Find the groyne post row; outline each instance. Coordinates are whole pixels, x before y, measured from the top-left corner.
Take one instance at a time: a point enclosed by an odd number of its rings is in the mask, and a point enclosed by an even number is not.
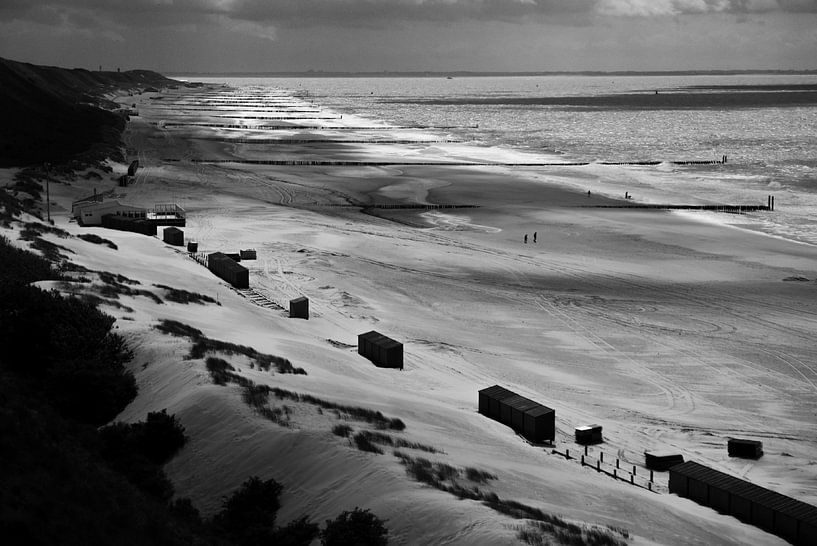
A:
[[[552,448],[551,453],[562,456],[569,461],[578,461],[581,467],[589,467],[597,471],[597,473],[606,475],[612,478],[655,493],[660,494],[662,489],[667,489],[657,484],[654,480],[654,476],[651,470],[649,473],[649,478],[646,477],[647,473],[647,469],[642,467],[642,473],[637,473],[637,465],[630,464],[629,467],[622,468],[619,458],[615,459],[615,464],[609,462],[605,464],[603,452],[599,453],[599,457],[593,457],[588,454],[586,447],[584,454],[571,454],[569,448],[562,452]]]
[[[343,126],[339,127],[319,126],[287,125],[257,125],[235,124],[201,123],[179,123],[171,122],[162,124],[166,127],[183,127],[188,126],[222,128],[254,129],[265,130],[336,130],[340,131],[347,130],[365,130],[370,131],[374,130],[433,129],[447,130],[463,128],[476,128],[471,126],[441,126],[423,125],[401,126]],[[160,122],[150,122],[154,125],[158,125]],[[313,118],[292,118],[295,119],[315,119]]]
[[[352,161],[338,160],[334,161],[324,160],[274,160],[230,159],[210,159],[194,158],[189,161],[196,163],[228,163],[286,166],[446,166],[487,167],[491,166],[506,167],[534,167],[551,166],[556,167],[579,166],[586,166],[592,164],[588,162],[490,162],[482,163],[462,161],[440,162],[371,161]],[[182,160],[173,158],[165,158],[164,161],[177,162]],[[662,205],[656,205],[655,208],[666,208]],[[636,207],[641,205],[632,205]]]
[[[669,210],[700,210],[741,214],[746,212],[769,211],[774,211],[775,203],[773,194],[767,197],[767,205],[761,205],[731,204],[695,205],[673,204],[636,204],[632,203],[622,204],[596,205],[588,205],[582,207],[584,208],[605,208],[628,209]]]
[[[356,204],[344,203],[334,203],[320,204],[316,203],[312,206],[327,207],[340,207],[353,208],[376,209],[416,209],[425,210],[448,209],[480,208],[480,205],[466,204],[377,204],[370,204],[360,203]]]
[[[199,140],[253,144],[295,144],[318,143],[351,144],[429,144],[452,143],[461,143],[464,141],[450,139],[430,140],[412,140],[404,139],[400,140],[380,139],[345,139],[341,140],[333,139],[312,139],[308,138],[298,139],[290,139],[286,138],[270,139],[234,138],[206,137],[200,136],[193,136],[188,138]]]

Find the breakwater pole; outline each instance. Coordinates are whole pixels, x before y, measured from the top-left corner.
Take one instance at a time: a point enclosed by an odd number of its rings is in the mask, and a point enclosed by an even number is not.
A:
[[[581,467],[588,467],[596,471],[597,473],[605,475],[614,479],[649,491],[655,493],[661,493],[662,487],[657,485],[652,471],[649,472],[649,478],[646,477],[646,469],[642,467],[642,473],[638,472],[637,465],[632,464],[627,466],[623,466],[619,458],[615,458],[615,463],[609,462],[605,463],[604,452],[600,451],[595,457],[588,453],[587,446],[585,446],[585,453],[578,456],[571,455],[568,448],[563,453],[554,448],[550,453],[564,457],[568,461],[577,461]]]
[[[768,195],[766,205],[728,204],[702,205],[662,204],[634,204],[630,203],[622,204],[598,205],[590,205],[584,206],[581,208],[605,208],[628,209],[665,210],[699,210],[740,214],[749,212],[768,211],[774,211],[775,204],[774,195]]]

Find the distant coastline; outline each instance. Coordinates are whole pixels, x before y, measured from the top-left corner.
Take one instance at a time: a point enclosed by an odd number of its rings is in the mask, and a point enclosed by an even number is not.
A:
[[[520,71],[495,72],[485,71],[385,71],[375,72],[311,71],[230,72],[187,72],[165,71],[172,76],[197,77],[306,77],[311,78],[330,77],[358,77],[362,78],[385,77],[410,77],[425,78],[466,77],[503,77],[548,76],[655,76],[760,75],[764,74],[775,75],[817,75],[817,69],[797,70],[790,69],[778,70],[750,69],[746,70],[696,70],[674,71]]]

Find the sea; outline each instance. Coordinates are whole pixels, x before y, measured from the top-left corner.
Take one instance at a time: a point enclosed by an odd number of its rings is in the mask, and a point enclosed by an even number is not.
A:
[[[555,154],[567,162],[620,162],[661,161],[660,165],[611,167],[609,179],[604,176],[605,191],[613,195],[628,193],[647,202],[672,199],[674,203],[766,204],[769,195],[775,195],[775,211],[736,215],[700,214],[704,219],[732,224],[806,244],[817,244],[817,74],[777,74],[693,75],[663,74],[641,75],[600,74],[586,75],[457,76],[395,77],[276,77],[184,76],[189,80],[225,83],[238,87],[266,87],[293,92],[320,106],[341,113],[396,125],[446,127],[436,131],[442,137],[463,140],[478,146],[509,148],[542,155],[545,162]],[[728,163],[712,165],[676,165],[675,161],[700,161],[721,160],[725,154]]]

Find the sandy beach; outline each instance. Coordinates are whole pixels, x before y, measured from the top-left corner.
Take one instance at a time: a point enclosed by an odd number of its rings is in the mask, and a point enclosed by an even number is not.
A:
[[[331,120],[237,121],[246,125],[285,124],[293,129],[269,131],[183,125],[225,123],[207,112],[174,110],[181,101],[240,94],[236,89],[208,86],[118,99],[138,104],[124,136],[129,156],[141,161],[134,185],[120,189],[108,174],[102,181],[78,180],[50,188],[56,225],[74,234],[92,232],[117,243],[119,251],[73,239],[53,239],[74,251],[71,260],[90,269],[118,272],[149,287],[167,285],[216,297],[221,305],[157,304],[148,298],[120,296],[121,307],[105,306],[137,352],[132,366],[140,395],[119,418],[129,422],[163,408],[178,416],[192,440],[166,468],[180,496],[188,496],[204,514],[215,512],[222,497],[252,474],[284,483],[282,523],[307,513],[318,522],[360,505],[385,518],[394,544],[511,544],[521,523],[472,500],[464,500],[412,480],[389,449],[381,455],[362,452],[330,431],[339,419],[308,404],[271,399],[271,404],[290,408],[289,428],[268,421],[242,402],[239,387],[213,385],[202,359],[185,359],[190,342],[153,329],[159,319],[173,319],[202,330],[205,335],[285,357],[308,371],[306,376],[266,373],[233,356],[230,363],[254,382],[380,411],[407,423],[401,437],[437,448],[441,453],[420,455],[460,467],[476,467],[497,476],[481,487],[575,522],[628,529],[633,544],[785,544],[780,538],[667,492],[666,473],[656,473],[652,492],[645,487],[644,450],[667,450],[811,504],[817,504],[817,298],[817,248],[726,225],[716,214],[593,207],[621,202],[604,179],[650,176],[651,167],[439,165],[446,162],[495,163],[560,162],[558,157],[444,141],[432,130],[332,130],[327,127],[368,127],[381,122],[348,116]],[[289,319],[283,310],[255,305],[178,249],[143,235],[79,226],[69,219],[71,202],[95,191],[112,190],[122,202],[142,206],[175,202],[187,210],[185,237],[205,252],[257,249],[257,260],[241,262],[250,269],[250,288],[283,309],[293,297],[308,296],[312,313],[309,321]],[[533,446],[506,427],[477,413],[477,390],[497,384],[556,409],[557,438],[553,447]],[[356,353],[357,335],[373,329],[405,343],[405,370],[380,369]],[[608,468],[638,466],[634,485],[581,465],[573,427],[593,423],[603,425],[605,442],[588,450],[593,465],[602,451]],[[727,437],[762,439],[765,456],[757,461],[727,457]],[[257,165],[214,161],[249,160],[429,163],[425,165]],[[388,205],[466,205],[470,208],[380,208]],[[280,139],[303,142],[248,144],[247,139]],[[113,164],[115,176],[127,171],[126,164]],[[378,138],[402,143],[364,143]],[[350,421],[355,431],[372,427]]]

